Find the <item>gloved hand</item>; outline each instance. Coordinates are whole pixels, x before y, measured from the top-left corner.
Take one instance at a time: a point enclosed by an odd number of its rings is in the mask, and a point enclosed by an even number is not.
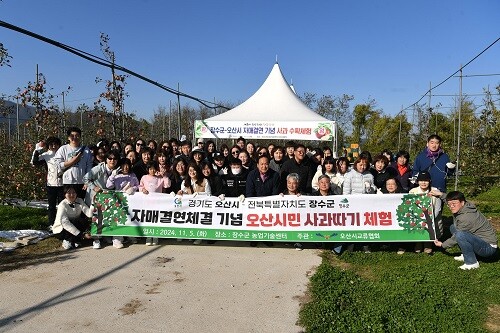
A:
[[[245,197],[243,194],[239,196],[238,199],[242,204],[245,200]]]
[[[176,193],[172,191],[170,194],[171,197],[175,197],[176,195]]]
[[[448,162],[447,164],[446,162],[446,167],[449,169],[454,169],[456,166],[457,165],[452,162]]]
[[[131,187],[130,182],[127,182],[127,183],[123,188],[122,190],[125,192],[127,192],[127,190]]]
[[[114,169],[111,174],[112,177],[116,177],[116,176],[121,170],[121,168],[119,167],[115,169]]]
[[[220,201],[224,201],[225,199],[225,195],[224,194],[220,194],[218,197]]]

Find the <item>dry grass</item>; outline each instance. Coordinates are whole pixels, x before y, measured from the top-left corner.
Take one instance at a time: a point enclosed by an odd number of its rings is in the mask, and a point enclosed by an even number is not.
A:
[[[37,243],[15,249],[17,250],[6,252],[0,252],[0,272],[3,272],[12,270],[25,268],[31,266],[55,262],[68,259],[73,257],[72,252],[64,250],[61,246],[61,241],[52,236]]]
[[[488,315],[487,320],[485,324],[485,326],[488,331],[495,332],[500,332],[500,305],[496,304],[488,307]]]

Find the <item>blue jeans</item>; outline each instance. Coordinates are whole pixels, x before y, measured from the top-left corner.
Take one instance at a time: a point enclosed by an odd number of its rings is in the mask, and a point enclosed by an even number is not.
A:
[[[459,246],[462,251],[464,258],[464,262],[469,265],[477,262],[476,254],[482,257],[488,257],[492,256],[496,253],[497,249],[493,247],[488,243],[471,233],[467,231],[458,231],[454,225],[450,225],[450,232],[454,235],[457,242]]]

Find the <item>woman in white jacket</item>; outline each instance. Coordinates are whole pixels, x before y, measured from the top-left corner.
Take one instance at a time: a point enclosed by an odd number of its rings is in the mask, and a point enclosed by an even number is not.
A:
[[[368,159],[362,157],[357,159],[354,163],[352,170],[348,172],[345,176],[343,186],[343,195],[352,194],[372,194],[376,193],[377,189],[374,183],[374,178],[372,174],[368,171],[369,165]]]
[[[67,250],[79,246],[81,240],[91,238],[89,234],[84,232],[89,226],[89,221],[81,216],[82,212],[88,217],[92,216],[93,207],[88,207],[81,198],[77,198],[77,194],[74,188],[70,185],[65,185],[63,190],[65,199],[64,199],[59,203],[55,220],[51,230],[55,234],[59,234],[58,238],[62,240],[62,247]]]
[[[369,163],[368,159],[364,157],[360,157],[354,162],[352,170],[346,173],[343,185],[343,195],[354,194],[375,194],[377,190],[376,186],[374,184],[374,178],[372,174],[368,171],[369,167]],[[362,245],[364,253],[370,253],[371,251],[369,245],[364,244]],[[354,248],[354,244],[347,245],[347,250],[351,252]]]

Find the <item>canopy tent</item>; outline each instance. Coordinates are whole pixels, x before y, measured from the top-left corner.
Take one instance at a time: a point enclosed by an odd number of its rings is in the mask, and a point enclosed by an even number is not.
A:
[[[304,104],[289,86],[282,73],[277,62],[264,83],[249,99],[232,109],[216,116],[195,122],[195,137],[200,138],[237,138],[241,136],[247,139],[275,139],[298,140],[319,140],[332,143],[336,149],[336,123],[319,115]]]

